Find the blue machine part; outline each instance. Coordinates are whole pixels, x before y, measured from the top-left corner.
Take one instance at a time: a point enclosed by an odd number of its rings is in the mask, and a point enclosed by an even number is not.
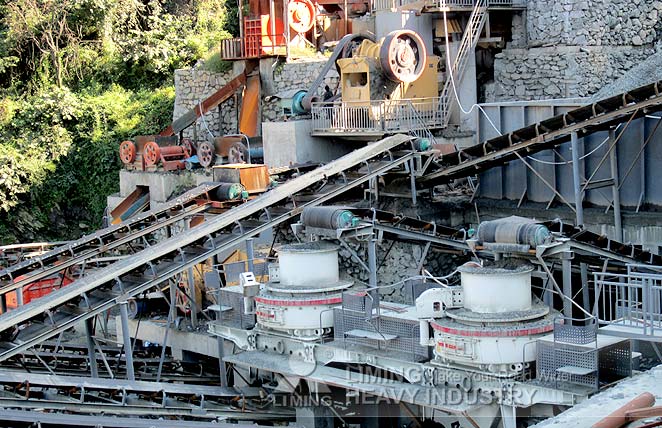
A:
[[[301,91],[296,92],[292,98],[292,110],[291,108],[292,115],[296,115],[303,114],[307,113],[302,104],[303,98],[307,95],[307,91],[303,90],[299,90]]]

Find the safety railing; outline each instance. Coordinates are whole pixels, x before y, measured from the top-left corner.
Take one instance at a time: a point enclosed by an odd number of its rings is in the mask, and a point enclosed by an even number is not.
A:
[[[613,325],[627,328],[634,333],[644,336],[657,336],[662,335],[662,267],[646,267],[630,265],[627,274],[603,273],[594,273],[595,289],[595,300],[594,313],[603,325]]]
[[[311,114],[312,118],[312,133],[347,133],[360,132],[383,133],[399,132],[404,133],[420,130],[439,128],[443,127],[445,116],[444,104],[441,97],[428,98],[359,102],[317,103],[313,103]]]
[[[436,4],[438,8],[472,8],[481,1],[479,0],[436,0]],[[487,7],[526,7],[526,1],[524,0],[487,0]]]
[[[438,9],[469,9],[474,7],[478,0],[428,0],[425,5],[427,8]],[[373,0],[373,10],[376,11],[394,10],[401,8],[410,4],[419,3],[417,0]],[[515,8],[522,8],[526,7],[526,0],[488,0],[488,7]]]

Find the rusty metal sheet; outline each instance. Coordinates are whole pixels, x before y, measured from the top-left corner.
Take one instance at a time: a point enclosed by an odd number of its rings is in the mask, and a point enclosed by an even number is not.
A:
[[[214,167],[214,176],[216,181],[223,182],[238,182],[242,184],[249,193],[260,193],[266,191],[270,183],[270,178],[267,166],[260,164],[228,164]]]

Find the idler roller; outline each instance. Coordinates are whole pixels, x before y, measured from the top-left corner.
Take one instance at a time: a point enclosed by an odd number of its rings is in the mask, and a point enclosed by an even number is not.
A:
[[[305,207],[301,216],[302,223],[307,226],[325,229],[338,229],[356,227],[360,219],[345,207],[337,206],[319,206],[317,207]]]
[[[380,64],[383,71],[389,79],[395,82],[412,83],[420,77],[425,67],[427,54],[424,43],[420,36],[414,32],[409,30],[402,30],[389,33],[383,40],[379,53]]]
[[[487,243],[522,244],[530,246],[534,248],[548,242],[551,236],[550,232],[545,226],[524,218],[515,217],[511,218],[481,222],[478,228],[477,235],[479,241]]]

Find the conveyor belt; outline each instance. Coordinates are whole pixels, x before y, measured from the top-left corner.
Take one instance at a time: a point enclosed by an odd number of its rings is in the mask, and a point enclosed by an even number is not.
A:
[[[210,200],[209,193],[217,187],[219,183],[211,183],[201,185],[169,202],[161,208],[147,212],[122,223],[100,230],[76,240],[55,248],[39,256],[34,257],[0,271],[0,295],[47,277],[113,249],[172,225],[177,222],[204,211],[207,207],[199,204],[199,198]]]
[[[377,231],[382,232],[387,238],[399,241],[406,241],[418,243],[424,242],[428,242],[433,245],[460,250],[468,250],[469,246],[465,242],[467,237],[465,231],[446,226],[433,222],[396,214],[384,210],[351,208],[350,210],[355,214],[373,223],[372,227]]]
[[[611,254],[625,263],[641,263],[655,265],[662,265],[662,256],[651,253],[643,249],[643,246],[629,243],[622,243],[608,238],[608,237],[580,228],[568,223],[564,223],[557,220],[542,223],[551,231],[558,233],[571,239],[569,245],[577,247],[581,245],[584,251],[591,252],[591,248],[595,248],[596,257],[598,253],[607,254]]]
[[[413,151],[405,152],[399,157],[392,158],[391,150],[411,140],[408,136],[396,135],[371,144],[279,186],[255,199],[232,209],[182,233],[172,237],[78,280],[66,287],[51,293],[48,298],[34,301],[0,316],[0,332],[4,332],[19,326],[24,326],[15,343],[4,343],[0,351],[0,361],[17,354],[71,327],[77,323],[95,316],[124,300],[154,287],[192,267],[236,246],[251,237],[298,216],[304,207],[322,204],[372,179],[402,166],[417,156]],[[309,196],[309,201],[296,203],[282,214],[272,215],[269,209],[297,196],[312,186],[319,186],[314,194]],[[243,221],[266,214],[260,226],[254,226],[238,236],[231,233],[232,228]],[[380,156],[388,156],[391,162],[373,169],[369,164],[357,171],[359,167]],[[337,175],[340,183],[334,186],[320,186]],[[114,285],[120,292],[120,297],[109,292]],[[344,172],[355,169],[350,179]],[[48,322],[40,322],[45,318]]]
[[[64,426],[71,427],[98,428],[152,428],[156,427],[163,428],[257,428],[254,424],[246,423],[242,424],[210,422],[188,421],[143,419],[127,417],[117,417],[102,415],[83,415],[55,413],[46,413],[42,411],[14,410],[4,409],[0,417],[0,421],[11,423],[11,427],[24,427],[59,428]]]
[[[66,242],[44,242],[40,243],[13,244],[0,246],[0,267],[6,268],[22,262],[25,260],[41,255],[54,248],[66,244]]]
[[[0,383],[5,391],[0,392],[0,408],[45,409],[61,411],[156,417],[192,417],[208,420],[220,417],[241,420],[278,420],[291,419],[293,415],[291,409],[259,408],[251,404],[256,401],[262,405],[264,398],[264,389],[252,387],[237,388],[157,382],[132,381],[120,379],[108,379],[13,372],[3,371],[0,375]],[[0,422],[5,411],[0,410]]]
[[[436,171],[418,178],[417,182],[420,186],[429,187],[448,182],[455,179],[473,175],[516,159],[558,146],[570,140],[572,132],[576,132],[579,138],[604,130],[621,123],[658,111],[662,110],[662,81],[646,85],[625,93],[599,101],[593,104],[578,108],[571,111],[461,150],[441,156],[439,160],[440,168]]]

